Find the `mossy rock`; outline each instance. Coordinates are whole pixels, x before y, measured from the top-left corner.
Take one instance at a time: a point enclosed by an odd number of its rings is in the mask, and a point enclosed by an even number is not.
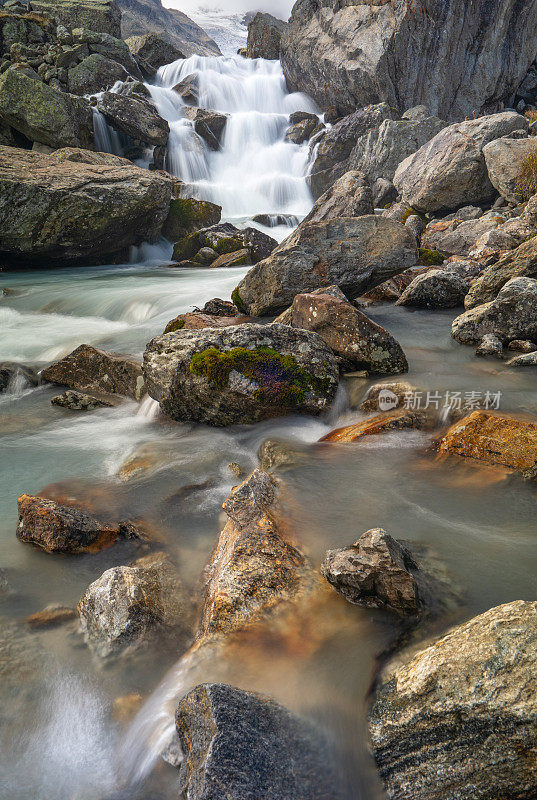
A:
[[[221,218],[221,207],[210,202],[191,198],[178,198],[171,201],[169,215],[163,230],[163,235],[170,241],[175,243],[189,235],[206,227],[217,224]],[[196,251],[191,253],[187,257],[194,255]]]
[[[240,313],[244,314],[247,313],[246,307],[241,299],[238,287],[236,287],[231,294],[231,300],[234,304]]]
[[[438,266],[443,264],[445,260],[445,255],[439,251],[431,249],[425,248],[419,248],[419,256],[418,265],[425,266]]]

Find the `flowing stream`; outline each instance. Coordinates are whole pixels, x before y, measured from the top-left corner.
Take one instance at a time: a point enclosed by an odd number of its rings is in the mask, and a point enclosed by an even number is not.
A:
[[[268,693],[290,708],[323,723],[342,744],[349,800],[376,800],[382,796],[368,750],[364,703],[377,655],[393,634],[392,622],[381,614],[355,608],[351,626],[308,654],[255,647],[246,659],[210,652],[183,660],[172,645],[103,665],[89,653],[74,624],[38,632],[30,631],[21,620],[52,602],[75,607],[88,585],[113,565],[127,563],[138,555],[123,544],[96,555],[77,557],[50,556],[16,541],[16,496],[55,484],[55,491],[150,523],[193,594],[221,527],[220,505],[237,480],[227,465],[236,461],[246,473],[258,465],[256,453],[265,438],[281,439],[297,453],[296,465],[284,474],[296,504],[295,533],[316,565],[328,549],[348,545],[368,528],[383,527],[396,537],[424,543],[433,548],[463,592],[463,600],[453,619],[463,619],[505,601],[535,598],[537,542],[534,532],[534,488],[493,471],[433,460],[427,433],[397,432],[349,447],[316,444],[334,425],[361,418],[355,407],[371,382],[357,377],[347,382],[340,405],[325,419],[293,417],[221,430],[166,421],[150,399],[79,415],[49,404],[58,387],[17,385],[0,398],[3,479],[0,485],[0,538],[3,556],[0,582],[0,699],[2,706],[0,796],[16,800],[100,800],[136,797],[135,788],[144,784],[163,800],[177,796],[177,770],[158,757],[173,730],[173,709],[178,697],[197,681],[221,680]],[[312,205],[306,184],[307,148],[283,142],[289,113],[315,109],[304,95],[287,95],[279,63],[228,58],[193,58],[162,68],[150,93],[172,128],[167,166],[187,184],[187,192],[222,204],[224,218],[244,226],[256,213],[302,217]],[[171,247],[165,242],[137,248],[127,265],[0,274],[0,359],[43,366],[85,342],[121,352],[142,353],[148,339],[160,333],[171,318],[214,297],[227,298],[246,270],[168,269]],[[502,392],[501,409],[537,413],[531,375],[478,359],[450,338],[452,312],[416,312],[381,304],[370,309],[370,316],[398,337],[410,361],[409,381],[425,391]],[[197,77],[201,105],[230,115],[220,152],[212,152],[197,136],[173,87],[191,74]],[[115,699],[139,694],[145,705],[129,722],[112,714]],[[134,453],[147,455],[149,469],[121,480],[120,467]],[[291,227],[271,228],[281,239]]]

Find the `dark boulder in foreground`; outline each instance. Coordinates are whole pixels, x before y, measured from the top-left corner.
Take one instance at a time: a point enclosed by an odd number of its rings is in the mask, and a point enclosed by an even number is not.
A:
[[[0,146],[0,255],[12,265],[51,267],[77,263],[94,264],[127,255],[127,248],[158,236],[169,211],[173,181],[164,175],[137,167],[126,160],[115,156],[68,148],[46,155],[32,151]]]
[[[100,350],[89,345],[81,345],[62,359],[43,370],[41,376],[43,380],[83,392],[92,392],[114,394],[140,400],[145,392],[145,388],[141,364],[139,360],[133,356],[107,352]]]
[[[336,284],[351,300],[391,277],[416,264],[418,257],[415,237],[404,225],[389,219],[372,215],[301,224],[295,232],[276,248],[270,256],[251,269],[233,292],[232,299],[241,311],[257,316],[279,313],[289,307],[297,294]]]
[[[291,413],[321,414],[329,408],[337,389],[338,372],[336,359],[321,337],[316,334],[282,325],[245,324],[222,329],[186,330],[157,337],[149,342],[145,351],[143,369],[148,392],[159,404],[166,415],[180,421],[195,421],[219,426],[254,423],[264,419]]]
[[[369,724],[374,756],[389,800],[435,800],[451,798],[459,800],[491,800],[497,798],[532,800],[537,794],[537,773],[535,769],[535,745],[537,733],[537,699],[535,669],[537,654],[537,603],[518,601],[496,607],[455,628],[401,665],[401,658],[383,674],[370,714]]]
[[[343,794],[337,760],[329,742],[312,723],[293,714],[273,700],[223,684],[203,684],[192,690],[180,703],[176,713],[176,726],[184,756],[179,778],[181,796],[194,800],[246,800],[341,800]]]

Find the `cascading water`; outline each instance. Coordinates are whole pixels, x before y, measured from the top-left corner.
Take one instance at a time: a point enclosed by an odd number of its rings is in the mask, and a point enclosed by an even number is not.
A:
[[[95,108],[93,110],[93,125],[96,150],[100,152],[110,153],[119,156],[123,156],[123,151],[118,133],[106,121],[102,113]]]
[[[308,213],[312,200],[305,178],[308,160],[308,145],[300,146],[284,141],[290,113],[298,111],[316,112],[313,101],[304,94],[288,94],[280,63],[258,59],[193,56],[160,68],[156,85],[148,87],[160,113],[171,125],[166,166],[168,170],[186,183],[185,194],[214,202],[222,206],[224,219],[242,221],[258,214],[283,215],[299,218]],[[196,88],[199,107],[228,115],[220,150],[212,151],[194,130],[194,124],[185,117],[185,106],[180,96],[173,88],[188,77]]]

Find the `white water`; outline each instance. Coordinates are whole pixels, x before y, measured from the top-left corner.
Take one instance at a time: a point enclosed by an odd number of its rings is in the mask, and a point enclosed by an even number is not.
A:
[[[245,219],[261,213],[291,215],[302,218],[311,208],[312,198],[305,179],[308,161],[308,146],[284,142],[289,115],[296,111],[316,111],[313,101],[301,93],[288,94],[280,62],[244,59],[240,57],[193,57],[175,62],[160,69],[155,86],[148,87],[160,113],[171,125],[166,168],[186,183],[185,194],[214,202],[222,206],[224,219]],[[172,88],[189,76],[196,76],[199,107],[216,111],[229,115],[219,151],[212,151],[196,133],[192,122],[184,117],[184,102]]]

